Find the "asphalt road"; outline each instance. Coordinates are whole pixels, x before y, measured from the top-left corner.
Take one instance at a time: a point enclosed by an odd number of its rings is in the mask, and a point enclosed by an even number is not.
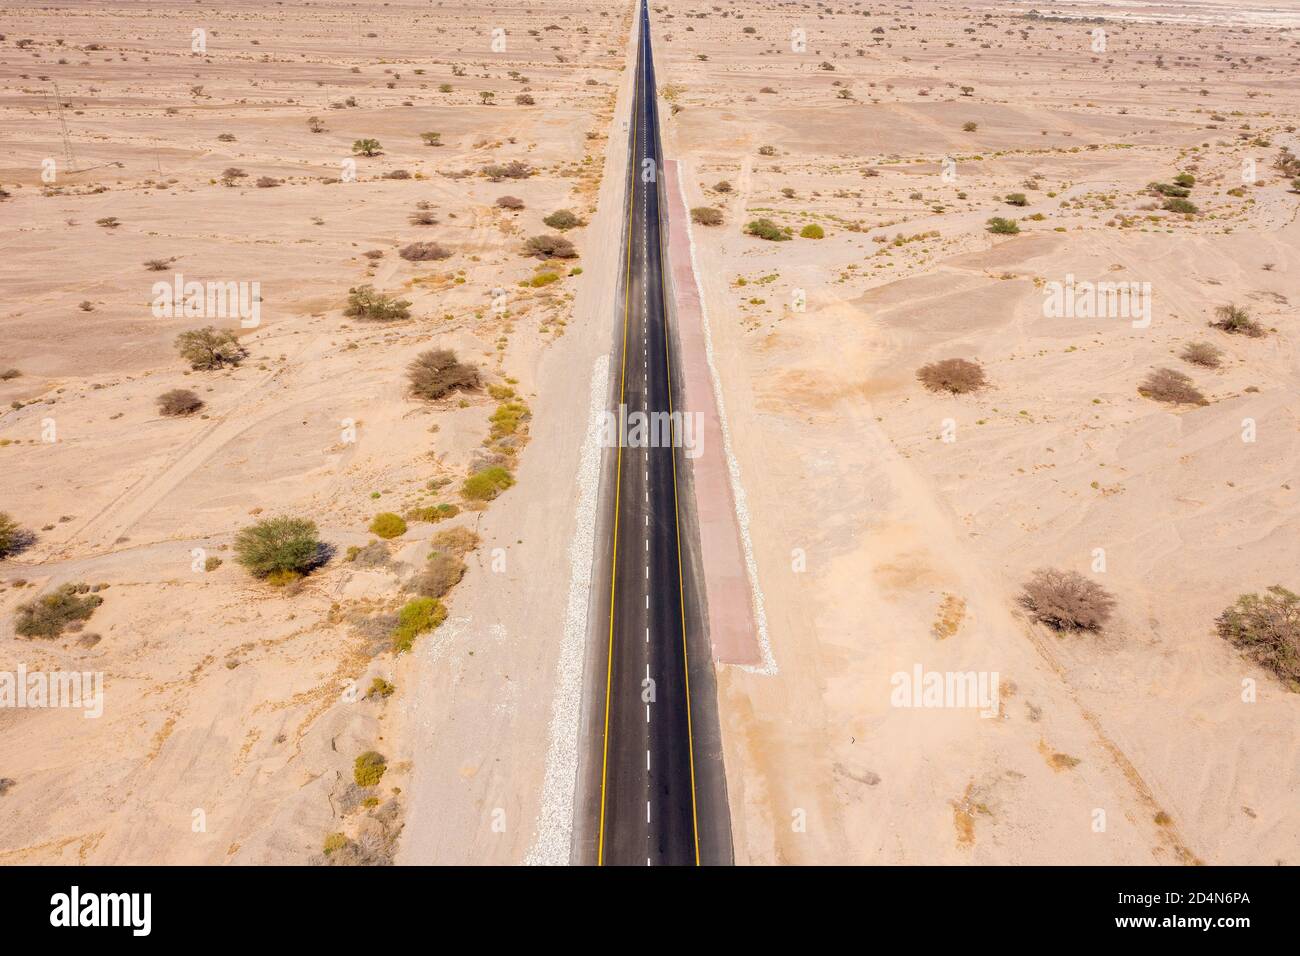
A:
[[[589,686],[594,688],[587,747],[586,841],[579,840],[578,861],[606,865],[691,865],[731,863],[732,851],[716,711],[716,694],[707,640],[688,458],[682,445],[685,433],[668,418],[668,441],[639,441],[633,432],[605,455],[604,499],[609,507],[599,545],[607,549],[598,564],[608,576],[596,582],[595,620],[607,617],[603,652],[589,656]],[[671,375],[677,347],[666,302],[661,231],[661,157],[648,10],[643,2],[634,104],[629,125],[629,180],[613,370],[618,382],[610,405],[625,408],[630,429],[633,413],[684,413]]]

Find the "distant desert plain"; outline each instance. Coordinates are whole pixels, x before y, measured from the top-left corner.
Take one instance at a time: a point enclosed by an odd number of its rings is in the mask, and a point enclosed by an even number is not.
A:
[[[102,674],[102,707],[0,707],[0,863],[331,864],[564,862],[567,803],[555,796],[556,722],[580,678],[562,643],[582,566],[584,441],[614,339],[635,3],[220,0],[210,4],[14,0],[0,14],[0,513],[0,671]],[[714,665],[736,863],[765,864],[1292,864],[1300,862],[1300,610],[1290,603],[1292,644],[1267,652],[1225,638],[1224,615],[1244,596],[1300,587],[1300,2],[652,2],[664,158],[678,163],[735,485],[741,489],[766,666]],[[1098,627],[1055,628],[1025,586],[1040,569],[1084,577],[1105,595]],[[926,672],[992,675],[982,707],[931,706],[908,689]],[[248,563],[257,534],[297,534],[314,549],[305,575]]]

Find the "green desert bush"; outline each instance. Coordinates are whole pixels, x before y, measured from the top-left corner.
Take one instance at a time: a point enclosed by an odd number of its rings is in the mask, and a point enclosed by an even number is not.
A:
[[[825,234],[823,227],[817,224],[807,224],[801,230],[799,234],[802,238],[819,239],[824,238]]]
[[[30,543],[31,535],[19,526],[19,524],[6,513],[0,511],[0,560],[19,552]]]
[[[160,414],[170,417],[181,417],[193,414],[204,406],[204,402],[194,391],[187,389],[173,389],[159,395],[156,400]]]
[[[1004,197],[1004,201],[1008,204],[1019,207],[1023,207],[1028,204],[1028,200],[1024,193],[1011,193]]]
[[[583,224],[581,219],[571,211],[567,209],[561,209],[546,216],[543,220],[544,224],[552,228],[564,231]]]
[[[352,151],[357,154],[369,157],[375,156],[381,152],[382,147],[379,141],[373,138],[365,138],[354,141],[352,147]]]
[[[410,509],[405,516],[408,521],[417,521],[431,523],[437,523],[453,517],[460,512],[456,505],[448,503],[442,503],[437,505],[423,506]]]
[[[407,373],[411,391],[414,396],[429,401],[438,400],[456,390],[472,391],[480,385],[479,371],[474,365],[459,361],[454,351],[447,349],[430,349],[419,354],[408,366]]]
[[[1199,212],[1199,208],[1188,199],[1176,197],[1170,197],[1164,202],[1163,207],[1166,210],[1174,213],[1188,215],[1194,215]]]
[[[212,370],[238,365],[247,354],[234,333],[209,326],[199,329],[180,333],[175,340],[175,346],[182,358],[189,362],[192,370]]]
[[[86,621],[103,602],[103,597],[91,591],[91,586],[84,584],[64,584],[51,593],[19,605],[15,621],[15,632],[20,636],[54,638],[60,636],[66,627]]]
[[[1234,604],[1222,612],[1216,620],[1216,628],[1220,636],[1245,653],[1254,661],[1280,678],[1294,691],[1300,692],[1300,595],[1274,584],[1262,596],[1252,593],[1240,595]]]
[[[770,241],[785,241],[791,238],[789,227],[780,227],[767,218],[759,218],[746,224],[744,230],[746,234],[754,236]]]
[[[491,466],[482,469],[470,476],[463,482],[461,490],[464,497],[474,501],[491,501],[515,483],[514,478],[506,468],[499,466]]]
[[[447,614],[445,606],[435,598],[421,596],[407,602],[398,612],[398,623],[392,635],[394,652],[399,653],[410,651],[418,635],[434,630],[443,623]]]
[[[1016,221],[1002,217],[992,217],[986,222],[987,231],[994,234],[1003,235],[1014,235],[1019,233],[1020,229]]]
[[[1109,619],[1115,606],[1115,600],[1104,588],[1077,572],[1045,568],[1041,568],[1034,571],[1019,597],[1019,603],[1039,622],[1059,631],[1074,630],[1100,630]]]
[[[392,683],[380,677],[375,677],[372,682],[368,691],[366,697],[373,700],[380,700],[388,698],[395,692],[396,688]]]
[[[382,539],[390,539],[398,537],[406,533],[407,529],[406,522],[399,515],[389,512],[384,512],[376,515],[369,526],[369,531]]]
[[[370,787],[377,786],[383,778],[387,768],[387,757],[376,751],[367,751],[358,756],[354,763],[354,780],[357,785],[363,787]]]
[[[283,516],[262,520],[239,531],[234,540],[233,546],[238,563],[256,577],[269,580],[273,583],[286,583],[309,572],[320,563],[324,545],[319,539],[316,525],[312,520]]]
[[[1204,405],[1208,403],[1205,397],[1195,386],[1191,378],[1185,374],[1176,370],[1167,368],[1157,368],[1150,372],[1138,388],[1139,394],[1146,398],[1170,404],[1183,404]]]
[[[966,394],[985,387],[987,383],[984,371],[979,364],[961,358],[952,358],[928,364],[917,370],[917,378],[927,390],[938,392],[947,392],[951,394]]]
[[[347,317],[378,321],[389,321],[409,318],[411,302],[399,299],[390,294],[379,292],[369,285],[363,285],[349,289],[348,304],[343,313]]]

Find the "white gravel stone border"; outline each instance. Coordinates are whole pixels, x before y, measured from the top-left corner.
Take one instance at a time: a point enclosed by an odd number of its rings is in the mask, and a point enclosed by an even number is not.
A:
[[[703,290],[700,284],[695,245],[688,212],[683,224],[688,235],[692,274],[700,307],[707,362],[722,434],[725,458],[730,477],[737,522],[741,538],[759,641],[762,664],[758,665],[734,665],[747,672],[771,676],[779,672],[770,644],[763,594],[759,583],[758,572],[750,531],[750,518],[739,466],[734,454],[721,386],[716,366],[707,307]],[[683,184],[682,163],[678,161],[676,178],[683,210],[689,210]]]
[[[569,548],[571,578],[557,668],[549,741],[535,841],[524,860],[525,865],[568,865],[570,860],[581,726],[582,681],[585,641],[594,555],[601,457],[600,434],[608,388],[609,355],[602,355],[594,363],[590,387],[589,420],[580,455],[575,530]]]

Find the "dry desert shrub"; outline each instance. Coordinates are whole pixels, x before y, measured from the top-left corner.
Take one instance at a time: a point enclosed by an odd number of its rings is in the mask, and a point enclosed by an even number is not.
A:
[[[1068,630],[1100,630],[1109,619],[1115,605],[1113,597],[1102,587],[1077,572],[1041,568],[1034,571],[1030,579],[1023,587],[1019,602],[1037,621],[1059,631]]]
[[[439,220],[434,212],[430,209],[417,209],[408,216],[408,222],[412,225],[432,225],[437,224]]]
[[[190,415],[196,412],[204,406],[204,402],[194,391],[187,389],[173,389],[159,395],[156,400],[160,414],[170,417],[181,417]]]
[[[1173,404],[1207,405],[1208,401],[1196,387],[1190,377],[1179,371],[1167,368],[1159,368],[1151,371],[1139,386],[1138,391],[1142,396],[1153,400]]]
[[[1240,595],[1234,604],[1221,613],[1215,623],[1220,636],[1245,652],[1251,659],[1280,678],[1294,691],[1300,691],[1300,596],[1278,585],[1268,588],[1263,596],[1253,593]]]
[[[947,392],[951,394],[966,394],[987,386],[987,381],[982,367],[976,363],[961,358],[951,358],[928,364],[917,370],[917,377],[924,387],[933,392]]]
[[[1180,354],[1180,358],[1188,363],[1208,368],[1217,368],[1221,366],[1222,350],[1212,344],[1203,342],[1194,342],[1186,345]]]
[[[482,172],[486,177],[495,182],[507,179],[524,179],[529,177],[533,171],[529,165],[520,161],[513,161],[503,165],[491,165],[483,167]]]
[[[578,254],[572,242],[563,236],[549,234],[531,237],[527,241],[525,246],[526,254],[542,259],[552,258],[563,259],[574,258]]]
[[[583,221],[569,209],[561,209],[543,218],[544,225],[563,231],[582,225]]]
[[[193,370],[213,370],[238,365],[247,353],[233,332],[215,329],[212,325],[200,329],[184,332],[177,336],[174,344],[182,357],[189,362]]]
[[[453,351],[448,349],[432,349],[421,353],[407,366],[412,395],[427,400],[437,400],[456,390],[472,390],[478,387],[480,380],[478,369],[472,364],[460,362]]]
[[[1263,327],[1251,318],[1248,311],[1233,304],[1229,304],[1216,308],[1215,312],[1217,319],[1208,325],[1230,334],[1241,334],[1251,338],[1262,337],[1265,333]]]
[[[706,226],[714,226],[721,225],[723,221],[723,215],[721,210],[711,207],[696,207],[691,210],[692,221],[698,224]]]
[[[519,210],[525,208],[525,204],[523,200],[517,197],[510,195],[505,195],[500,197],[496,201],[496,205],[501,208],[512,210]]]
[[[462,578],[466,570],[466,563],[455,555],[440,551],[435,551],[430,554],[426,567],[412,578],[407,588],[425,597],[440,598],[446,595]]]
[[[437,242],[413,242],[401,248],[398,255],[403,259],[409,261],[440,261],[451,257],[452,252]]]
[[[433,536],[430,543],[434,549],[461,557],[474,550],[479,544],[479,535],[471,529],[463,527],[454,527],[439,532]]]
[[[15,632],[20,636],[54,638],[60,636],[65,628],[77,628],[92,615],[95,609],[103,603],[103,599],[86,584],[64,584],[53,592],[18,606],[15,622]]]

